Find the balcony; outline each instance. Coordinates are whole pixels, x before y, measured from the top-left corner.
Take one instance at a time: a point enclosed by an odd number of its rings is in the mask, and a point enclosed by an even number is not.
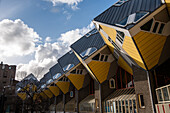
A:
[[[156,89],[157,101],[158,99],[158,104],[155,105],[156,111],[158,113],[169,113],[170,109],[170,84],[165,86],[164,86]]]

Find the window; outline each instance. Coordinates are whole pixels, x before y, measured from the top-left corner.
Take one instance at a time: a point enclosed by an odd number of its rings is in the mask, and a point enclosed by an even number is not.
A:
[[[165,25],[165,24],[162,23],[161,25],[158,33],[161,34],[162,34],[163,29]]]
[[[11,67],[8,68],[11,69]]]
[[[143,18],[149,13],[147,12],[140,12],[136,13],[134,21],[135,23],[142,19]]]
[[[118,6],[120,6],[127,1],[129,0],[120,0],[113,5]]]
[[[92,35],[97,33],[99,31],[97,29],[93,29],[92,31],[86,34],[86,37],[90,37]]]
[[[75,74],[82,74],[83,73],[83,69],[75,69],[70,73]]]
[[[105,60],[103,61],[107,62],[108,58],[107,54],[105,57]]]
[[[97,49],[94,47],[90,48],[89,48],[81,53],[80,54],[82,57],[89,56],[94,53]]]
[[[168,101],[169,99],[169,97],[167,87],[166,87],[162,89],[164,100],[164,101]]]
[[[70,92],[70,97],[73,97],[73,91]]]
[[[103,61],[104,57],[104,55],[101,55],[100,61]]]
[[[73,65],[75,64],[69,64],[63,68],[64,71],[68,71],[75,66]]]
[[[158,89],[157,92],[158,97],[158,101],[163,101],[163,99],[161,89]]]
[[[146,12],[136,12],[138,13],[134,13],[130,15],[127,17],[126,17],[116,24],[116,25],[125,27],[125,26],[129,24],[136,23],[146,16],[146,15],[150,13]]]
[[[155,25],[152,32],[155,33],[156,33],[159,23],[157,22],[155,22]]]
[[[93,56],[92,60],[97,60],[98,62],[100,55],[100,53],[98,54],[94,57]]]
[[[112,77],[109,81],[109,84],[111,89],[115,88],[115,81]]]
[[[61,73],[57,73],[57,74],[53,76],[53,80],[54,80],[58,79],[61,75]]]
[[[51,79],[46,82],[47,85],[53,82],[53,80]]]
[[[162,34],[165,24],[161,22],[157,21],[156,21],[153,19],[152,19],[146,23],[142,26],[141,25],[141,30],[142,30],[154,33]]]
[[[103,61],[107,62],[108,59],[108,55],[102,54],[98,53],[100,54],[97,54],[94,58],[93,56],[92,60]]]
[[[125,35],[123,32],[116,30],[117,31],[116,42],[117,40],[121,43],[119,44],[123,44],[124,39]]]
[[[140,108],[145,108],[144,101],[144,99],[143,94],[138,94],[138,96],[139,104]]]
[[[46,84],[43,84],[41,87],[41,89],[44,89],[46,86]]]
[[[153,19],[152,19],[146,23],[142,26],[141,25],[141,30],[150,31],[153,21]]]
[[[3,84],[6,84],[6,81],[3,81]]]
[[[5,69],[5,65],[2,65],[2,69]]]
[[[22,89],[20,88],[18,88],[17,91],[18,92]]]

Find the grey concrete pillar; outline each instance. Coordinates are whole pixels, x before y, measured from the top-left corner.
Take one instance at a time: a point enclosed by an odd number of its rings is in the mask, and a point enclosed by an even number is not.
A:
[[[151,88],[151,82],[150,77],[148,71],[145,70],[141,68],[134,66],[132,68],[133,70],[134,80],[134,84],[137,100],[136,98],[138,105],[138,112],[141,113],[153,113],[155,112],[154,108],[153,97],[152,99],[153,95]],[[141,108],[139,104],[139,100],[138,95],[143,95],[144,103],[145,107]]]
[[[63,94],[63,113],[65,113],[65,105],[66,101],[65,94]]]
[[[98,113],[102,113],[102,104],[101,91],[101,84],[97,83],[99,82],[94,81],[94,85],[95,95],[95,105],[96,103],[95,108],[95,112]]]
[[[75,101],[76,105],[75,108],[75,112],[79,113],[79,92],[76,88],[75,90]]]

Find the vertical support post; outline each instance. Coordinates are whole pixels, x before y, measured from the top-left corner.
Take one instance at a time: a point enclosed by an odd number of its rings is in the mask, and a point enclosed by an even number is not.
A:
[[[118,89],[118,79],[117,81],[118,77],[117,75],[119,68],[119,66],[116,73],[116,89]]]
[[[76,88],[75,91],[75,97],[76,101],[75,112],[79,113],[79,92]]]
[[[102,113],[102,98],[101,95],[102,97],[101,90],[101,84],[99,82],[99,103],[100,113]]]
[[[65,94],[63,94],[63,113],[65,113]]]
[[[127,74],[125,70],[125,74],[126,84],[126,88],[128,88],[127,78]]]
[[[23,102],[22,109],[22,113],[24,113],[24,100]]]
[[[122,78],[121,67],[120,70],[120,78],[121,84],[121,88],[123,88]]]
[[[55,110],[55,113],[57,112],[56,109],[56,105],[57,97],[55,95],[55,101],[54,99],[55,103],[54,101],[55,108],[54,106]]]

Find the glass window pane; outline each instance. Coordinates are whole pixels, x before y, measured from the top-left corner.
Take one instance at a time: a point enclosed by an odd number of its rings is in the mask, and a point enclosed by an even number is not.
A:
[[[157,92],[157,94],[159,101],[163,101],[162,92],[161,94],[161,89],[158,89]]]
[[[92,47],[88,55],[89,56],[97,50],[94,46],[93,49]]]
[[[100,61],[103,61],[104,57],[104,55],[101,55],[101,57]]]
[[[125,26],[127,22],[128,18],[127,16],[125,19],[121,20],[118,24]]]
[[[54,80],[58,79],[61,75],[61,73],[57,73],[57,74],[53,76],[53,78]]]
[[[162,23],[161,25],[158,33],[161,34],[162,34],[162,32],[164,28],[165,24]]]
[[[150,31],[153,21],[153,19],[152,19],[146,23],[142,26],[141,25],[141,30]]]
[[[96,56],[91,59],[93,60],[97,60],[98,62],[100,55],[101,54],[97,54]]]
[[[134,99],[133,101],[134,113],[137,113],[136,105],[136,101]]]
[[[153,33],[156,33],[159,23],[157,22],[155,22],[154,29],[153,28]]]
[[[122,102],[122,107],[123,113],[125,113],[125,104],[123,100]]]
[[[146,12],[138,12],[140,13],[136,13],[135,19],[135,23],[136,22],[148,13]]]
[[[164,101],[168,101],[169,99],[169,97],[167,87],[166,87],[162,89],[164,97]]]
[[[107,102],[108,110],[109,113],[110,111],[110,109],[109,102]]]
[[[108,56],[106,54],[104,61],[107,62],[108,58]]]

